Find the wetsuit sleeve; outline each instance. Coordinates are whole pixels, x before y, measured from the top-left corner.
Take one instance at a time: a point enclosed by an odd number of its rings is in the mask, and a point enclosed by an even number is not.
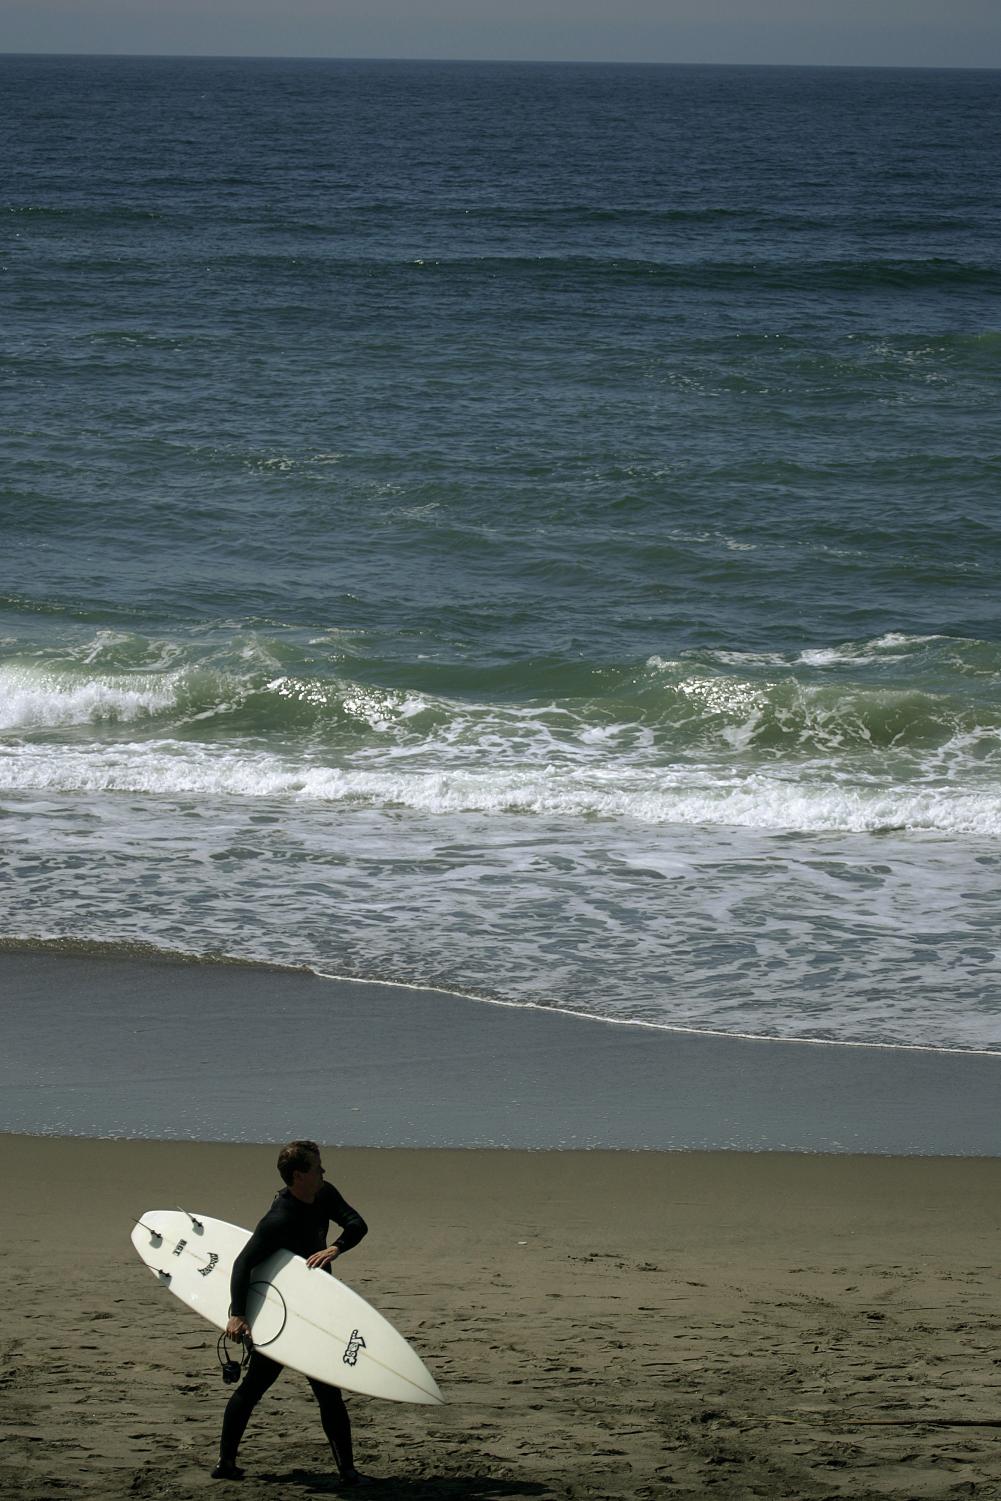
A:
[[[367,1233],[368,1227],[361,1215],[347,1203],[332,1184],[324,1184],[326,1198],[324,1206],[331,1220],[341,1227],[341,1233],[333,1243],[342,1254],[358,1244]]]
[[[261,1220],[244,1248],[234,1261],[231,1277],[230,1294],[231,1316],[245,1317],[247,1300],[253,1268],[276,1251],[282,1249],[282,1236],[280,1227],[269,1213]]]

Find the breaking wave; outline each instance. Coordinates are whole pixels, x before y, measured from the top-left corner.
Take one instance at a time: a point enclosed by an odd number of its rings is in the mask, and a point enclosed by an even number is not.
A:
[[[979,788],[941,785],[923,787],[840,781],[816,766],[796,775],[753,772],[742,775],[710,765],[640,770],[610,765],[587,768],[471,766],[431,769],[329,765],[317,759],[296,761],[268,753],[165,741],[107,747],[33,746],[0,750],[0,788],[7,792],[126,793],[178,798],[194,797],[241,798],[405,808],[426,813],[528,813],[553,818],[630,820],[646,824],[728,825],[765,830],[881,832],[892,829],[1001,835],[1001,794],[993,784]]]

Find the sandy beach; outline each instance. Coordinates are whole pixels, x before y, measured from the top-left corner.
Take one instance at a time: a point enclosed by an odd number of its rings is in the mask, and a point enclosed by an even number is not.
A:
[[[996,1160],[762,1154],[367,1150],[326,1148],[329,1175],[370,1220],[370,1237],[343,1263],[342,1274],[413,1339],[442,1385],[449,1405],[434,1410],[352,1399],[359,1463],[381,1482],[370,1494],[416,1501],[687,1497],[995,1497],[1001,1494],[996,1258],[999,1165]],[[208,1496],[232,1489],[209,1479],[224,1398],[212,1329],[153,1282],[128,1244],[132,1218],[147,1208],[175,1203],[247,1224],[261,1213],[276,1183],[272,1147],[8,1137],[0,1137],[0,1162],[18,1218],[4,1239],[1,1494],[6,1498]],[[288,1374],[270,1395],[244,1440],[242,1497],[309,1496],[333,1489],[321,1430],[304,1380]]]

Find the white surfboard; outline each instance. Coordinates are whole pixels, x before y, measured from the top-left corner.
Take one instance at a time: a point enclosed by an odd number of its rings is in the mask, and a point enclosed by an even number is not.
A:
[[[305,1375],[340,1388],[393,1401],[430,1404],[445,1402],[435,1381],[414,1350],[392,1325],[357,1293],[323,1270],[309,1268],[302,1257],[280,1250],[254,1269],[246,1315],[256,1348],[274,1360]],[[230,1276],[234,1260],[249,1239],[251,1232],[226,1222],[180,1210],[153,1210],[145,1212],[132,1230],[132,1242],[144,1263],[164,1286],[211,1323],[224,1330],[229,1318]]]

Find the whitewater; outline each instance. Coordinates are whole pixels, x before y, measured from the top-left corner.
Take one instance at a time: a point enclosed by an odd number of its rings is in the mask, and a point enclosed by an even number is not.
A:
[[[989,1049],[1001,1044],[994,1011],[999,729],[996,656],[985,642],[897,634],[786,653],[700,652],[681,659],[579,668],[574,696],[486,700],[367,685],[290,640],[237,639],[207,654],[189,643],[102,632],[66,648],[0,662],[0,791],[5,799],[5,844],[18,884],[7,898],[14,933],[293,965],[655,1025],[784,1037]]]

